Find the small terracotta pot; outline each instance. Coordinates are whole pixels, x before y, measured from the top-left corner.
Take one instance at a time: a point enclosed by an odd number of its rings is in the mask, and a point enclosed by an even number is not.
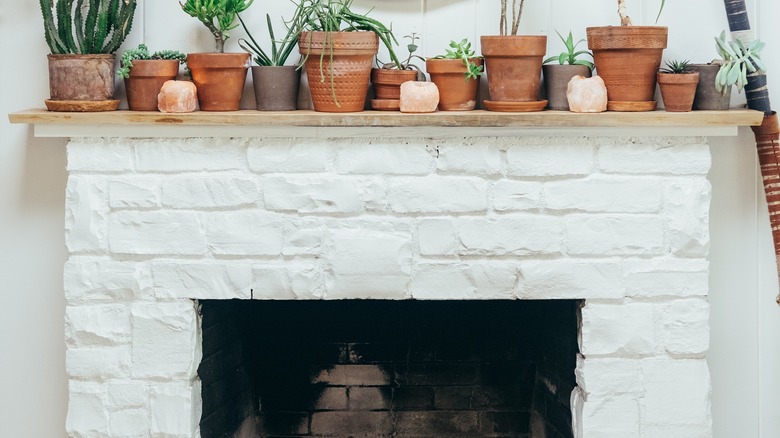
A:
[[[411,81],[416,81],[417,77],[417,70],[406,70],[388,69],[372,68],[371,81],[373,83],[376,96],[377,99],[389,99],[396,100],[400,99],[400,87],[404,82]]]
[[[426,62],[426,70],[431,77],[431,81],[438,87],[440,97],[438,109],[442,111],[455,111],[472,110],[476,107],[479,79],[466,79],[467,67],[461,59],[442,59],[428,58]],[[483,65],[483,60],[479,58],[472,58],[469,60],[479,66]]]
[[[591,71],[589,67],[584,65],[569,65],[552,64],[543,66],[544,81],[548,103],[547,108],[554,110],[568,111],[570,109],[567,96],[568,84],[573,77],[578,76],[591,77]]]
[[[239,110],[249,64],[249,53],[195,53],[187,55],[187,64],[192,74],[192,78],[197,88],[198,99],[201,111],[234,111]]]
[[[79,55],[71,55],[49,54],[48,58],[49,80],[51,100],[65,100],[98,101],[112,100],[114,96],[114,69],[115,55],[111,54]]]
[[[163,85],[166,81],[175,79],[178,74],[179,68],[179,61],[175,60],[133,60],[130,72],[130,77],[125,80],[125,85],[127,96],[129,109],[135,111],[158,111],[158,96]]]
[[[300,81],[300,70],[294,66],[252,66],[253,81],[257,110],[262,111],[293,111],[297,109],[297,104]]]
[[[538,100],[539,95],[543,58],[546,52],[547,36],[481,36],[482,54],[485,60],[487,78],[491,101],[504,102],[530,102]]]
[[[349,32],[316,32],[301,32],[299,39],[299,52],[306,57],[305,66],[314,109],[321,112],[355,112],[364,110],[373,60],[378,50],[379,40],[376,33],[363,31]]]
[[[667,73],[657,73],[657,79],[661,89],[662,96],[666,111],[671,112],[687,112],[692,110],[693,103],[699,79],[699,72],[675,74]]]
[[[715,78],[720,69],[720,65],[708,64],[693,64],[689,66],[694,70],[698,71],[700,76],[693,105],[693,110],[728,110],[730,106],[732,87],[727,87],[725,94],[717,90]]]

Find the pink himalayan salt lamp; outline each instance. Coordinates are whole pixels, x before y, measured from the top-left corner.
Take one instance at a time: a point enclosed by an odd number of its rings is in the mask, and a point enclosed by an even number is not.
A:
[[[195,111],[197,103],[197,89],[193,82],[186,81],[179,81],[171,80],[164,83],[158,96],[158,109],[164,113],[186,113]]]
[[[571,112],[586,113],[592,113],[603,112],[607,110],[607,90],[603,79],[597,76],[591,78],[587,78],[583,76],[575,76],[569,81],[567,89],[567,96]]]
[[[439,91],[437,86],[431,82],[426,82],[408,81],[401,84],[400,93],[400,111],[406,113],[428,113],[436,111],[439,101]]]

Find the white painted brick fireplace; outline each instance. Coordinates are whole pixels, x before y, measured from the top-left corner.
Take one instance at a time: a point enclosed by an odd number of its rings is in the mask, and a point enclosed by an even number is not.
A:
[[[197,368],[201,358],[197,299],[293,300],[382,299],[402,300],[582,299],[580,350],[574,399],[575,436],[582,438],[711,438],[710,381],[705,357],[709,344],[708,263],[710,185],[706,176],[710,166],[709,147],[703,137],[547,137],[395,138],[73,138],[69,144],[66,225],[70,256],[65,269],[67,367],[70,395],[66,430],[71,437],[197,437],[201,406]]]

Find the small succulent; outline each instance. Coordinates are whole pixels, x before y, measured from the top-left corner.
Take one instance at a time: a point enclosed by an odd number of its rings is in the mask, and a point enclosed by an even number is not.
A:
[[[766,44],[759,40],[755,40],[748,45],[740,40],[726,41],[726,33],[724,30],[719,37],[715,37],[718,52],[723,60],[719,71],[716,77],[716,88],[724,94],[730,86],[735,85],[740,93],[747,83],[747,74],[766,71],[766,67],[761,58],[761,52]]]
[[[197,19],[207,27],[214,37],[215,43],[215,52],[220,53],[224,52],[224,46],[226,41],[230,36],[229,31],[239,26],[236,22],[237,14],[246,10],[252,4],[254,0],[186,0],[185,3],[180,3],[182,10],[189,15]]]
[[[661,68],[660,70],[662,73],[675,74],[681,74],[692,73],[693,71],[690,67],[690,60],[672,60],[665,63],[666,67]]]
[[[450,49],[446,49],[446,53],[443,55],[436,56],[435,59],[460,59],[467,66],[467,70],[465,74],[467,82],[470,79],[476,79],[483,74],[483,67],[475,64],[471,59],[475,57],[475,52],[471,49],[471,43],[466,39],[464,39],[459,42],[451,41],[449,45]]]
[[[574,43],[572,33],[571,30],[566,38],[565,38],[556,30],[559,37],[566,47],[566,51],[562,52],[556,56],[552,56],[544,60],[544,63],[552,62],[557,60],[560,65],[568,64],[573,65],[584,65],[588,67],[592,70],[594,68],[594,64],[590,61],[577,58],[582,55],[593,56],[590,51],[584,50],[576,51],[577,46],[585,41],[585,39],[581,39],[576,43]]]
[[[420,48],[416,43],[420,38],[415,32],[404,36],[403,38],[411,40],[407,45],[408,57],[400,62],[400,68],[396,63],[392,62],[384,63],[377,60],[377,64],[380,68],[387,69],[416,70],[420,73],[421,69],[418,66],[412,63],[413,58],[424,62],[426,60],[418,55],[413,54]]]
[[[128,50],[123,53],[120,62],[120,68],[117,73],[121,77],[125,79],[129,78],[132,65],[134,60],[174,60],[179,61],[180,64],[184,64],[186,59],[186,55],[178,51],[170,50],[156,51],[158,52],[151,53],[146,45],[142,43],[137,48]]]

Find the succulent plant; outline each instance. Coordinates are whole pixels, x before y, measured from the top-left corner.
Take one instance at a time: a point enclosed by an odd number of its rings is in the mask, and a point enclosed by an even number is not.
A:
[[[578,59],[579,56],[584,55],[593,56],[590,51],[586,50],[577,51],[575,48],[586,40],[582,39],[575,43],[574,42],[571,30],[566,38],[565,38],[556,30],[559,37],[566,47],[566,51],[560,53],[559,55],[551,56],[544,60],[545,63],[556,61],[561,65],[569,64],[572,65],[583,65],[588,67],[592,70],[594,68],[594,64],[590,61]]]
[[[435,59],[457,59],[461,60],[467,68],[465,74],[467,82],[470,79],[476,79],[483,74],[483,67],[475,64],[471,59],[475,57],[475,51],[471,48],[472,44],[466,39],[464,39],[459,42],[455,41],[451,41],[449,45],[450,49],[446,49],[446,53],[443,55],[436,56]]]
[[[254,0],[186,0],[185,4],[180,2],[181,9],[189,15],[197,19],[208,28],[213,35],[215,40],[215,52],[220,53],[224,52],[224,46],[226,41],[230,36],[229,31],[237,27],[236,20],[238,13],[245,11],[252,4]]]
[[[103,54],[113,53],[117,50],[130,32],[136,7],[136,0],[39,0],[44,22],[45,37],[52,54]]]
[[[666,66],[660,69],[661,73],[676,74],[681,74],[692,73],[693,71],[690,67],[690,60],[672,60],[665,63]]]
[[[142,43],[136,48],[127,50],[123,53],[120,62],[120,68],[117,73],[121,77],[125,79],[129,78],[133,63],[134,60],[175,60],[182,64],[186,62],[186,55],[181,52],[172,50],[164,50],[151,53],[146,45]]]
[[[731,85],[735,85],[740,93],[748,83],[748,73],[765,72],[767,68],[761,59],[761,52],[766,44],[759,40],[755,40],[748,44],[740,40],[727,41],[725,30],[719,36],[715,38],[718,52],[723,60],[719,71],[716,77],[716,88],[724,94]]]

